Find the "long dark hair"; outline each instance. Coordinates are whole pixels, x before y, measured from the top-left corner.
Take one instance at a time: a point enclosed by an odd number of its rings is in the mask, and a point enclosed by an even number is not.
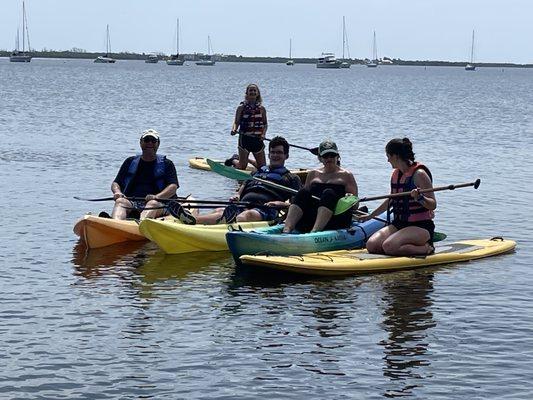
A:
[[[402,139],[397,138],[390,140],[387,144],[385,149],[387,154],[392,155],[398,155],[402,160],[406,162],[410,165],[410,164],[414,163],[415,159],[415,154],[413,151],[413,147],[411,141],[406,137]]]

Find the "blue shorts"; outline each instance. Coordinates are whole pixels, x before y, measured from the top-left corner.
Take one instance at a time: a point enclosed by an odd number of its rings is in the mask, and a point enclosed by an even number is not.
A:
[[[278,209],[273,208],[269,207],[261,207],[247,208],[243,206],[239,206],[239,214],[247,210],[253,210],[257,211],[260,215],[262,221],[270,221],[276,219],[278,215]]]

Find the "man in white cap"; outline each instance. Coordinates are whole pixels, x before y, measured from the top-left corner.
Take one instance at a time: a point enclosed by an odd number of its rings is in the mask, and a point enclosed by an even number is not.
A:
[[[140,218],[154,218],[164,215],[166,211],[162,204],[156,199],[167,199],[176,197],[176,191],[179,186],[175,167],[172,161],[163,155],[158,155],[157,151],[160,143],[160,135],[153,129],[148,129],[142,133],[140,139],[141,155],[128,157],[123,163],[111,186],[115,202],[111,218],[118,219],[125,219],[129,217],[138,217],[140,212]]]

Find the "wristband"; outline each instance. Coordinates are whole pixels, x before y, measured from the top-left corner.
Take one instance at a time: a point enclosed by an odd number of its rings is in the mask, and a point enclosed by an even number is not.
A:
[[[420,194],[419,198],[416,201],[420,203],[423,203],[426,198],[423,194]]]

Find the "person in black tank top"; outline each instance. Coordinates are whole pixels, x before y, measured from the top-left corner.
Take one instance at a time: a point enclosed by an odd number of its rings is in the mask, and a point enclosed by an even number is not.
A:
[[[324,140],[319,147],[319,159],[324,167],[309,172],[304,188],[295,196],[289,209],[283,232],[288,233],[295,231],[304,233],[317,231],[341,229],[350,227],[352,220],[351,209],[339,215],[334,215],[334,210],[339,199],[347,195],[358,195],[357,183],[351,172],[340,167],[340,157],[336,143],[329,140]],[[314,196],[320,199],[318,201]]]

